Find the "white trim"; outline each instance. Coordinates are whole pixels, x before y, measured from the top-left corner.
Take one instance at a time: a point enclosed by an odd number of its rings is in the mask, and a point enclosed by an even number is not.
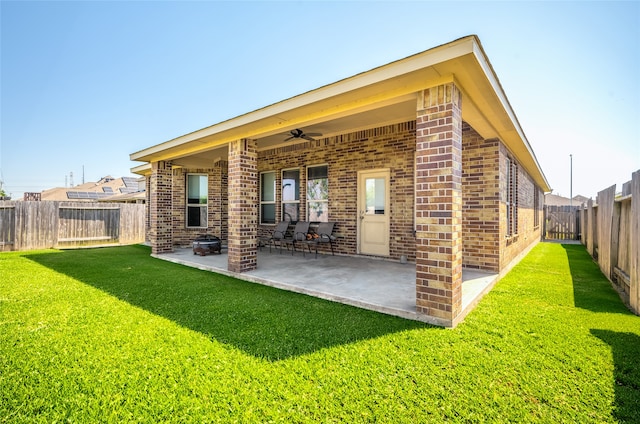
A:
[[[377,168],[375,169],[365,169],[357,171],[357,194],[356,199],[357,203],[356,207],[357,215],[357,235],[356,250],[357,254],[386,257],[390,256],[391,233],[390,229],[391,223],[391,200],[390,196],[391,188],[391,175],[390,168]],[[373,253],[362,252],[362,225],[363,211],[361,207],[364,201],[363,194],[363,187],[361,186],[361,182],[368,174],[375,175],[384,174],[385,178],[385,214],[384,214],[387,226],[386,231],[386,254],[377,255]]]

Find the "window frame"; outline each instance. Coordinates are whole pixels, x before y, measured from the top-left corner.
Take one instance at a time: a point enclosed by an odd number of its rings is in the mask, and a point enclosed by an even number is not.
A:
[[[506,222],[507,226],[506,231],[506,237],[512,237],[518,235],[518,167],[516,161],[507,156],[507,167],[506,182],[507,186],[506,207]]]
[[[259,187],[259,221],[261,225],[276,225],[276,207],[278,195],[276,190],[277,186],[277,181],[276,179],[277,173],[275,170],[273,170],[260,172]],[[263,200],[263,194],[264,175],[273,173],[273,200]],[[272,204],[274,209],[273,218],[273,222],[268,222],[264,220],[263,206]]]
[[[282,169],[280,172],[281,177],[280,181],[281,189],[280,194],[280,198],[282,221],[285,221],[286,205],[297,205],[297,212],[296,219],[289,219],[290,223],[295,223],[299,221],[301,212],[300,208],[301,200],[301,174],[299,166],[294,168],[290,168]],[[294,196],[298,199],[290,200],[284,200],[284,184],[285,178],[284,176],[285,172],[290,172],[295,171],[298,173],[297,180],[298,187]]]
[[[205,173],[187,173],[185,183],[185,228],[208,228],[208,217],[209,195],[209,175]],[[190,177],[194,176],[205,178],[206,195],[204,198],[206,202],[204,203],[189,203],[190,187]],[[194,208],[200,209],[200,218],[204,217],[204,225],[190,225],[190,210]],[[199,197],[199,201],[203,199]],[[204,214],[202,211],[204,208]]]
[[[534,219],[533,221],[534,225],[534,229],[538,228],[540,225],[540,191],[537,185],[534,185]]]
[[[305,183],[306,193],[305,203],[306,209],[306,214],[307,221],[312,222],[328,222],[329,218],[329,168],[328,164],[318,164],[316,165],[310,165],[306,167],[306,179]],[[326,179],[326,199],[310,199],[309,192],[309,182],[313,180],[318,180],[320,179]],[[326,204],[326,218],[322,220],[316,221],[311,221],[310,214],[312,210],[310,206],[311,203],[322,203]],[[323,178],[309,178],[309,173],[310,169],[317,168],[322,168],[322,167],[326,168],[326,176]]]

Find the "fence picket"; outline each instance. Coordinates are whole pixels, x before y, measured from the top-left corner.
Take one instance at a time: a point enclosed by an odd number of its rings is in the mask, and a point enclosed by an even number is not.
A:
[[[597,198],[598,206],[598,220],[597,224],[598,242],[598,262],[603,273],[611,279],[612,268],[612,244],[614,209],[615,193],[616,186],[614,185],[604,190],[600,191]]]

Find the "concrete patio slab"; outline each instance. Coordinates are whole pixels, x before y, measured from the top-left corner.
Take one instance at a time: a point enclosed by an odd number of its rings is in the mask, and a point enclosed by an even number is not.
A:
[[[227,270],[227,256],[225,248],[222,253],[204,256],[194,255],[191,248],[183,248],[173,252],[153,256],[157,258],[192,267],[231,276],[243,280],[270,286],[400,317],[431,323],[429,317],[416,313],[415,264],[364,257],[320,255],[316,259],[312,253],[304,255],[299,251],[292,255],[290,251],[279,252],[276,248],[270,253],[267,248],[258,252],[257,269],[246,273],[235,273]],[[464,269],[463,273],[462,296],[462,316],[466,316],[483,296],[488,292],[498,279],[498,274]]]

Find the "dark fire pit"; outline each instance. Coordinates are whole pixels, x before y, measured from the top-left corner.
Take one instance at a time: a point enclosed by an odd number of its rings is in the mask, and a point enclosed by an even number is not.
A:
[[[208,253],[216,253],[221,254],[221,241],[218,237],[210,235],[204,235],[196,237],[193,243],[193,254],[199,254],[200,256],[204,256]]]

